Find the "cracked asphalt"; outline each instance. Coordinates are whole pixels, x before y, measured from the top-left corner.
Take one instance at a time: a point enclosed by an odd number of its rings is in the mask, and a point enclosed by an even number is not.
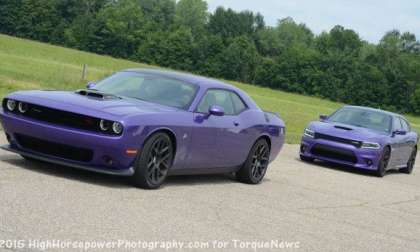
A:
[[[391,171],[385,178],[377,178],[367,173],[322,163],[314,165],[304,163],[297,159],[298,146],[286,145],[277,160],[270,165],[269,170],[263,183],[255,186],[238,183],[225,175],[171,177],[161,190],[149,191],[133,188],[125,178],[102,175],[44,163],[27,161],[16,155],[0,150],[0,240],[15,239],[29,240],[38,239],[44,240],[101,241],[121,240],[134,241],[225,241],[229,244],[224,251],[242,250],[254,251],[233,246],[232,240],[249,241],[278,241],[299,242],[299,251],[420,251],[420,168],[416,167],[412,176]],[[5,144],[7,140],[1,135],[0,144]],[[283,251],[274,248],[257,251]]]

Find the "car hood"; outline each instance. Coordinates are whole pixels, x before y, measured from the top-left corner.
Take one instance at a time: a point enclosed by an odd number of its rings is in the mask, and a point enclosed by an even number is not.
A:
[[[97,98],[84,95],[70,91],[22,91],[10,94],[7,98],[15,99],[19,101],[36,104],[42,106],[49,107],[61,110],[82,114],[98,117],[98,116],[106,114],[113,116],[127,116],[135,114],[142,114],[159,113],[180,111],[178,109],[156,104],[150,103],[130,98],[120,98],[116,97],[108,99]]]
[[[369,129],[355,126],[346,124],[337,123],[327,122],[313,122],[309,124],[308,128],[315,131],[315,132],[332,136],[343,138],[360,141],[373,141],[377,142],[382,140],[384,136],[387,136],[387,134],[376,131]]]

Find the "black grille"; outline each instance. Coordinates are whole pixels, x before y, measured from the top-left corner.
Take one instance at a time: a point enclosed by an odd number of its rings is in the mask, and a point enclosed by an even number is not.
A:
[[[346,162],[355,163],[357,162],[357,158],[353,152],[352,151],[338,148],[320,144],[317,144],[312,147],[311,152],[314,155],[321,157],[330,158],[330,159],[346,161]]]
[[[14,134],[19,144],[24,148],[32,151],[37,152],[44,154],[58,157],[71,160],[82,162],[88,162],[92,160],[93,155],[93,151],[89,149],[75,147],[63,144],[60,144],[20,134]]]
[[[315,139],[322,139],[331,141],[336,142],[338,142],[355,146],[355,147],[359,148],[362,146],[362,142],[360,141],[348,139],[337,137],[320,133],[315,133]]]
[[[29,109],[24,115],[31,118],[38,120],[60,125],[81,129],[92,131],[98,131],[99,119],[92,117],[87,116],[65,111],[50,108],[33,104],[29,104]]]

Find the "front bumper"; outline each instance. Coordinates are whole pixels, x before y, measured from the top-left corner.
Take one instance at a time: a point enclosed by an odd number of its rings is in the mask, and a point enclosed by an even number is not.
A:
[[[40,160],[81,169],[109,174],[127,176],[131,175],[135,172],[132,167],[136,157],[126,155],[126,149],[135,149],[140,150],[139,139],[134,138],[132,130],[128,129],[122,136],[113,136],[103,135],[99,133],[85,131],[51,124],[34,120],[13,114],[7,113],[0,109],[0,120],[9,142],[9,145],[3,146],[2,149]],[[46,141],[60,145],[64,145],[76,148],[84,149],[88,149],[92,151],[92,157],[84,161],[69,159],[37,151],[37,148],[28,149],[21,145],[18,140],[18,135],[23,135]]]
[[[83,165],[75,163],[68,162],[49,157],[45,155],[39,154],[40,153],[36,154],[30,152],[26,152],[13,147],[10,145],[2,145],[4,146],[0,146],[1,149],[8,151],[25,156],[38,160],[51,163],[70,167],[78,169],[90,171],[100,173],[112,175],[125,176],[132,176],[134,173],[134,169],[135,168],[131,167],[129,169],[119,170],[112,169],[101,167],[96,167]]]
[[[341,164],[357,168],[369,170],[377,170],[381,154],[381,150],[367,149],[358,148],[352,145],[321,139],[316,139],[303,136],[301,141],[300,154],[305,157]],[[329,153],[325,154],[315,150],[320,147],[325,147],[326,150],[331,149],[333,154],[329,155]],[[352,161],[348,160],[350,159],[355,159]]]

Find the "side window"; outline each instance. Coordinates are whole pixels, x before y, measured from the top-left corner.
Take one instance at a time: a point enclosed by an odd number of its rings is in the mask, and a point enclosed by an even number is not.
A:
[[[197,112],[202,113],[208,113],[209,108],[213,105],[217,105],[223,108],[226,115],[231,115],[235,114],[235,111],[233,105],[231,96],[229,91],[216,89],[212,89],[207,91],[207,92],[201,101],[197,109]]]
[[[236,93],[230,92],[233,103],[235,114],[238,114],[244,111],[247,107],[239,96]]]
[[[407,132],[410,132],[411,131],[409,123],[405,120],[400,118],[402,126],[402,129]]]
[[[393,130],[401,130],[402,128],[401,122],[399,118],[398,117],[394,117],[393,120]]]

